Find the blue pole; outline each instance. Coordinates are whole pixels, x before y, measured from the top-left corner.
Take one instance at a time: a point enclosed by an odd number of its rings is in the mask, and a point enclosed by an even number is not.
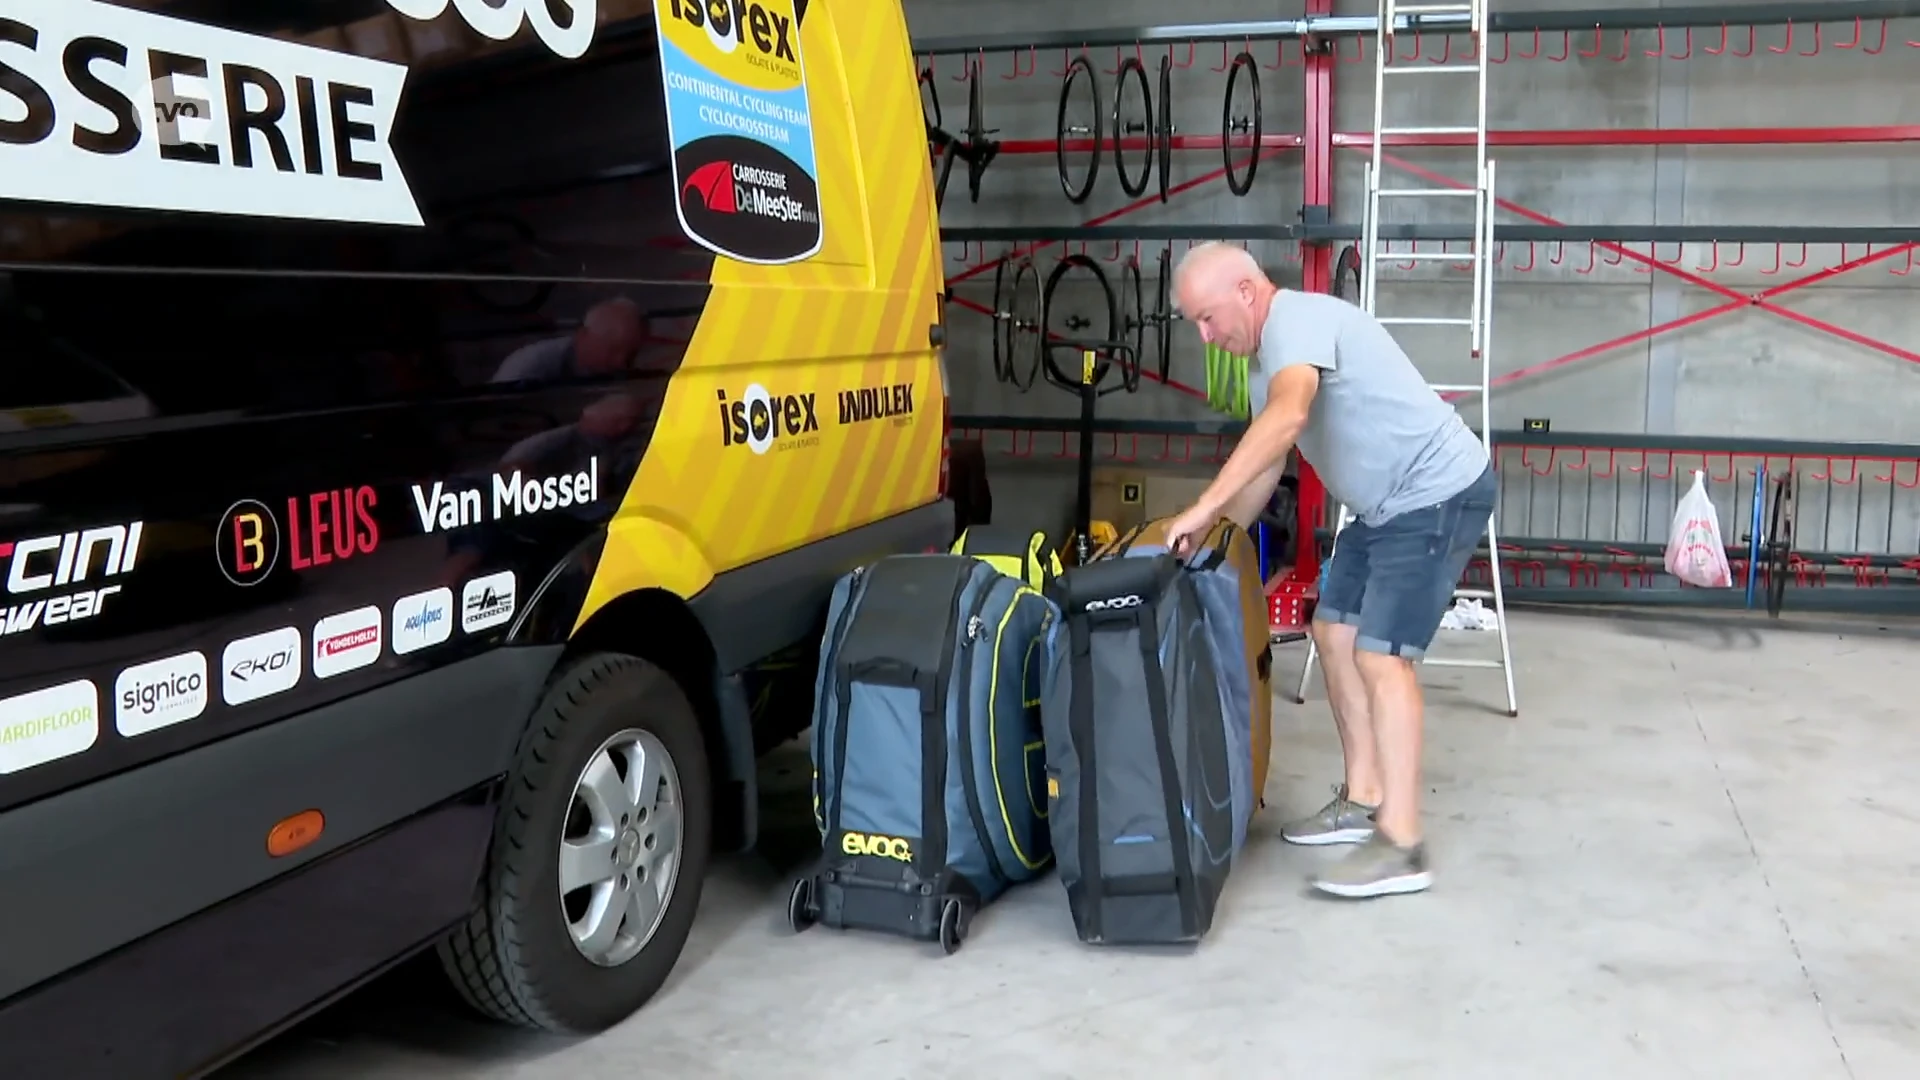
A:
[[[1745,605],[1749,610],[1755,606],[1756,589],[1762,544],[1762,529],[1765,516],[1764,511],[1766,496],[1766,469],[1763,461],[1756,467],[1754,492],[1752,502],[1748,564],[1746,578]]]

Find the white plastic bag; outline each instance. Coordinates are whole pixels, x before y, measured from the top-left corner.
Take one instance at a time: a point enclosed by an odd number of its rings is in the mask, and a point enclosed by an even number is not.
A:
[[[1673,519],[1665,555],[1665,569],[1685,583],[1700,587],[1719,588],[1732,587],[1731,573],[1714,505],[1706,492],[1704,471],[1695,470],[1693,485],[1680,502]]]
[[[1453,607],[1444,612],[1440,625],[1442,629],[1485,631],[1499,629],[1499,622],[1495,612],[1483,606],[1481,600],[1474,598],[1458,598]]]

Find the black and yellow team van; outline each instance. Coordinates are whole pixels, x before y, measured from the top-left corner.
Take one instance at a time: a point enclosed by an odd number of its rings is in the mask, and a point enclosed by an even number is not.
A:
[[[938,233],[904,16],[885,0],[3,0],[0,27],[0,1074],[21,1079],[195,1075],[414,952],[431,948],[470,1003],[499,1019],[556,1031],[594,1031],[627,1016],[662,985],[687,936],[711,853],[753,842],[753,756],[806,725],[815,648],[832,580],[860,562],[949,544]]]

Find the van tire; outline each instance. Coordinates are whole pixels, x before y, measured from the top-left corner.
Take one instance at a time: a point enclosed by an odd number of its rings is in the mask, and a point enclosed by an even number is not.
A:
[[[682,951],[697,910],[711,847],[712,812],[709,768],[698,718],[684,691],[666,671],[638,657],[598,652],[571,663],[554,676],[519,746],[498,813],[478,909],[436,946],[443,969],[461,997],[479,1013],[505,1022],[561,1034],[591,1034],[619,1022],[645,1004],[663,985]],[[652,736],[664,748],[677,776],[683,821],[676,873],[656,928],[638,952],[616,966],[596,965],[575,948],[563,911],[558,868],[560,841],[574,802],[576,780],[607,740],[632,728]]]

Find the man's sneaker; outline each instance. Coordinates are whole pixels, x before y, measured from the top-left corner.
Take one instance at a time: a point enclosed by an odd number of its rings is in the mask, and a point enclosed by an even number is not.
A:
[[[1432,880],[1423,843],[1403,848],[1395,844],[1384,835],[1377,833],[1337,863],[1311,879],[1312,888],[1341,898],[1367,898],[1424,891],[1431,886]]]
[[[1375,830],[1373,816],[1377,809],[1349,800],[1347,785],[1341,784],[1334,787],[1335,797],[1313,815],[1285,826],[1281,831],[1282,839],[1293,844],[1313,846],[1360,843],[1372,837]]]

